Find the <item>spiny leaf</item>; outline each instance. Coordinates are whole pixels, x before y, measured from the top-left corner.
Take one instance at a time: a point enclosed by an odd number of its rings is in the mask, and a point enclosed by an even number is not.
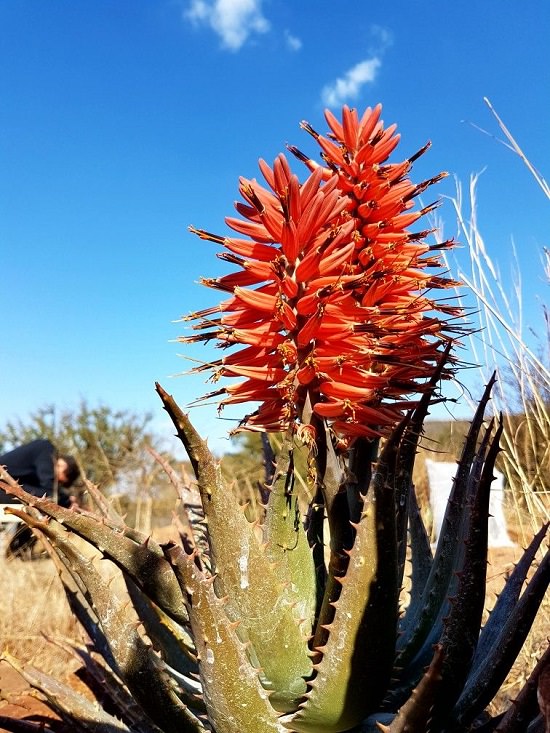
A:
[[[322,659],[316,666],[316,673],[305,700],[296,714],[288,718],[285,724],[292,730],[308,733],[319,730],[330,732],[345,731],[358,723],[377,707],[388,683],[393,660],[397,617],[397,564],[395,528],[395,507],[392,487],[388,485],[385,465],[381,460],[364,503],[363,514],[357,526],[354,544],[350,552],[348,572],[341,580],[342,588],[329,629],[328,639],[322,649]]]
[[[517,603],[524,583],[535,559],[538,550],[546,536],[549,526],[548,522],[537,533],[524,553],[507,580],[481,632],[472,666],[474,671],[480,667],[497,643],[503,627]]]
[[[415,460],[417,454],[419,441],[423,433],[424,421],[428,414],[429,408],[434,402],[434,397],[442,374],[448,362],[453,343],[449,341],[443,351],[436,367],[428,382],[425,384],[422,395],[417,405],[412,411],[407,413],[401,422],[393,431],[388,440],[387,450],[391,450],[393,457],[393,465],[390,470],[393,480],[397,516],[396,533],[398,545],[398,585],[402,587],[407,549],[407,534],[409,514],[409,501],[415,500],[412,480]]]
[[[29,516],[23,517],[30,526],[37,526],[50,541],[64,565],[86,588],[92,605],[106,637],[119,674],[136,699],[153,721],[168,733],[198,733],[203,730],[202,724],[179,700],[167,676],[161,673],[153,651],[145,643],[139,635],[125,608],[94,567],[92,561],[81,554],[65,537],[66,533],[54,521],[46,525]]]
[[[157,389],[185,447],[193,464],[208,525],[212,566],[215,573],[215,586],[219,596],[227,596],[226,613],[234,621],[242,621],[240,632],[249,639],[268,686],[278,692],[273,702],[285,710],[295,709],[296,701],[306,690],[303,676],[310,674],[311,666],[306,637],[291,605],[284,596],[285,577],[279,577],[279,570],[270,559],[251,524],[225,484],[219,466],[189,420],[158,384]]]
[[[380,730],[386,733],[418,733],[427,730],[427,724],[431,717],[432,708],[440,687],[442,677],[441,673],[444,659],[444,653],[441,646],[437,644],[434,656],[430,665],[418,685],[412,692],[406,703],[400,709],[396,717],[389,726],[380,726]]]
[[[183,512],[186,529],[186,539],[189,539],[193,548],[197,547],[200,552],[201,563],[208,565],[208,544],[206,524],[199,491],[196,486],[188,484],[174,470],[168,461],[160,454],[149,446],[146,448],[162,467],[174,487],[181,502],[181,508]]]
[[[516,697],[512,700],[509,708],[495,729],[495,733],[515,733],[526,728],[528,723],[533,720],[538,716],[540,710],[537,698],[537,688],[542,671],[550,666],[550,645],[546,650],[537,663],[524,686]]]
[[[206,578],[196,565],[192,556],[187,555],[182,548],[172,545],[165,548],[166,556],[173,564],[176,575],[185,594],[190,621],[196,643],[199,660],[200,676],[209,719],[217,733],[279,733],[283,730],[278,721],[278,715],[270,704],[267,691],[262,688],[257,670],[253,668],[248,658],[245,644],[238,637],[235,624],[229,621],[226,615],[223,601],[217,598],[211,579]]]
[[[196,652],[192,638],[187,629],[173,621],[162,609],[151,601],[133,582],[130,578],[125,577],[126,587],[134,608],[144,627],[148,636],[153,642],[156,648],[160,650],[165,661],[183,674],[189,674],[197,671]]]
[[[410,605],[415,609],[418,605],[424,588],[430,573],[433,561],[429,538],[421,514],[414,487],[411,488],[408,510],[410,539],[412,573],[411,578]]]
[[[450,709],[458,698],[468,676],[478,639],[485,599],[488,535],[489,503],[491,486],[495,462],[499,451],[499,442],[502,431],[502,422],[498,428],[490,446],[475,495],[467,505],[468,525],[468,533],[465,543],[464,561],[458,574],[456,595],[452,598],[450,612],[445,621],[445,628],[441,641],[444,657],[441,674],[442,680],[438,694],[433,716],[435,721],[446,719]],[[492,424],[487,430],[487,436],[491,433]]]
[[[165,560],[160,546],[150,538],[130,528],[118,531],[93,515],[86,515],[63,508],[54,502],[35,497],[19,487],[8,488],[23,503],[38,509],[89,542],[124,571],[160,606],[179,623],[184,624],[186,619],[182,595],[169,565]]]
[[[90,653],[84,645],[62,639],[46,637],[49,642],[58,646],[83,664],[74,674],[91,690],[97,702],[104,708],[117,711],[117,716],[127,724],[133,733],[163,733],[145,714],[143,710],[136,702],[119,677]]]
[[[486,388],[470,427],[447,505],[441,533],[429,577],[420,600],[416,607],[409,606],[401,625],[402,634],[398,640],[399,655],[396,664],[402,669],[415,657],[423,645],[447,596],[449,586],[456,568],[457,554],[462,544],[460,540],[465,503],[470,485],[469,480],[473,463],[477,454],[476,447],[485,409],[495,380],[493,375]]]
[[[490,488],[495,459],[498,452],[498,433],[493,440],[489,450],[492,433],[492,426],[487,429],[472,463],[472,467],[465,489],[463,519],[459,527],[454,556],[453,573],[447,584],[447,594],[426,630],[425,638],[413,659],[399,669],[398,681],[386,699],[386,704],[392,707],[402,705],[408,697],[432,658],[434,644],[442,643],[445,654],[443,673],[444,683],[438,697],[438,703],[446,714],[456,698],[442,702],[446,694],[452,698],[452,690],[459,690],[471,663],[471,657],[477,641],[485,595],[488,507]],[[399,656],[397,666],[407,657]]]
[[[452,712],[452,721],[457,725],[467,725],[484,709],[498,691],[521,648],[527,636],[550,582],[550,551],[547,551],[531,580],[505,622],[491,650],[472,673]]]
[[[52,708],[64,720],[75,728],[92,733],[131,733],[130,729],[122,722],[85,698],[69,686],[38,670],[28,664],[22,665],[5,651],[0,657],[16,670],[28,683],[45,697]]]
[[[270,561],[274,565],[278,578],[283,584],[282,593],[304,635],[309,636],[313,625],[316,599],[315,570],[311,552],[300,513],[298,498],[294,489],[294,467],[291,450],[282,451],[270,490],[263,530],[266,543],[265,552]],[[304,675],[310,673],[309,664],[301,671]],[[287,655],[282,655],[282,664],[288,664]]]

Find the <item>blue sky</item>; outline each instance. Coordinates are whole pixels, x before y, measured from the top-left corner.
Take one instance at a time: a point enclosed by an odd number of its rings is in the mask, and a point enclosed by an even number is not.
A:
[[[224,216],[232,214],[239,175],[257,176],[257,158],[273,159],[289,143],[316,153],[299,123],[303,118],[324,132],[323,107],[337,110],[344,102],[361,109],[381,101],[386,124],[397,122],[403,139],[393,158],[402,160],[431,139],[433,149],[416,163],[412,176],[417,181],[446,169],[466,185],[470,174],[484,170],[479,189],[479,222],[491,255],[508,279],[514,238],[529,297],[525,317],[535,329],[541,317],[537,297],[548,299],[540,264],[541,247],[550,245],[548,203],[519,160],[496,141],[476,130],[468,121],[499,134],[482,98],[488,97],[533,162],[547,176],[550,169],[550,6],[546,0],[378,3],[308,0],[78,0],[1,0],[0,7],[0,256],[2,280],[2,320],[0,424],[51,403],[67,409],[81,401],[155,413],[155,427],[164,431],[166,424],[153,387],[157,379],[183,405],[208,389],[198,377],[171,377],[189,367],[179,354],[208,360],[203,346],[188,350],[171,341],[185,331],[177,317],[215,302],[217,294],[196,284],[201,275],[214,276],[222,271],[213,246],[187,233],[188,224],[225,234]],[[216,450],[223,449],[228,422],[216,420],[215,407],[202,407],[191,415]],[[439,210],[448,236],[457,230],[452,206],[448,202]],[[438,186],[439,195],[454,194],[453,176]]]

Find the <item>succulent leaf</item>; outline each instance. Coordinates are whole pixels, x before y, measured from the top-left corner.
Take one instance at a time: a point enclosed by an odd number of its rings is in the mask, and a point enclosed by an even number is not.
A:
[[[36,497],[26,492],[20,487],[16,486],[9,489],[22,502],[39,510],[86,540],[131,577],[160,606],[179,623],[184,624],[186,620],[185,609],[181,592],[170,567],[166,561],[159,545],[150,538],[130,528],[114,528],[103,522],[100,518],[64,509],[54,502]]]
[[[347,730],[358,723],[378,705],[388,682],[392,664],[396,630],[397,608],[397,566],[395,524],[395,507],[392,487],[388,485],[383,463],[380,467],[364,500],[362,516],[355,528],[356,533],[353,547],[349,553],[349,563],[346,575],[340,579],[342,589],[335,606],[334,618],[328,628],[328,639],[321,649],[322,659],[316,666],[316,674],[310,685],[306,698],[298,711],[287,723],[289,729],[307,733],[318,730],[339,732]]]
[[[408,510],[411,556],[411,564],[412,570],[411,575],[410,606],[415,608],[419,605],[422,592],[427,582],[432,567],[433,559],[429,538],[421,514],[416,494],[413,486],[410,493]]]
[[[316,586],[315,569],[312,556],[301,515],[298,497],[294,487],[294,467],[291,450],[287,447],[278,463],[269,496],[264,525],[265,553],[274,566],[279,579],[283,584],[282,593],[286,603],[290,606],[304,636],[309,637],[313,627],[316,604]],[[304,668],[303,675],[309,675],[311,668]]]
[[[550,549],[545,555],[523,593],[507,618],[495,643],[485,658],[470,676],[452,712],[451,718],[455,726],[466,726],[473,721],[492,699],[505,679],[526,638],[538,610],[550,583]]]
[[[134,608],[145,629],[148,636],[156,648],[161,650],[163,659],[169,665],[183,674],[192,674],[198,670],[197,665],[196,652],[192,638],[186,629],[174,621],[158,606],[149,599],[135,584],[130,578],[125,577],[126,587]]]
[[[128,610],[111,591],[108,584],[94,567],[92,561],[84,556],[66,539],[64,530],[55,522],[41,523],[26,515],[25,520],[31,527],[35,526],[47,537],[59,558],[72,575],[78,579],[86,589],[102,629],[109,642],[110,650],[116,664],[116,670],[146,713],[168,733],[175,731],[197,733],[204,728],[199,720],[180,701],[167,675],[160,671],[158,661],[152,649],[148,647],[138,633],[133,620],[129,615]]]
[[[537,698],[537,689],[541,674],[550,664],[550,645],[546,650],[537,663],[524,686],[515,698],[495,729],[495,733],[513,733],[525,727],[527,723],[537,717],[539,710],[539,706]]]
[[[458,569],[457,565],[458,555],[465,537],[463,524],[464,508],[470,486],[470,476],[476,453],[477,440],[482,425],[484,413],[494,381],[494,376],[487,386],[477,409],[466,439],[449,499],[436,552],[428,579],[421,598],[417,606],[409,608],[403,619],[401,626],[402,633],[397,645],[399,653],[395,664],[402,669],[416,656],[424,644],[444,604],[453,575]]]
[[[89,688],[98,704],[108,711],[117,710],[117,715],[131,729],[132,733],[162,733],[161,729],[152,722],[137,703],[121,680],[113,671],[100,661],[100,657],[92,646],[87,647],[81,644],[63,639],[46,637],[49,642],[63,649],[84,665],[75,671],[75,676]]]
[[[228,619],[225,610],[225,602],[216,596],[212,580],[206,577],[197,567],[192,556],[187,555],[182,548],[174,545],[166,547],[165,552],[173,566],[185,596],[192,630],[196,642],[203,693],[209,719],[217,733],[267,733],[271,731],[280,733],[284,730],[278,722],[278,715],[270,704],[268,693],[260,684],[259,673],[249,661],[246,646],[238,637],[236,625]]]
[[[208,564],[208,541],[205,520],[199,491],[195,486],[182,480],[181,476],[177,474],[168,461],[160,454],[149,446],[149,452],[162,467],[176,491],[180,501],[185,523],[184,525],[185,531],[182,541],[191,543],[189,549],[198,549],[201,557],[201,562]]]
[[[428,723],[431,719],[434,702],[439,692],[442,679],[442,668],[444,660],[444,653],[441,645],[437,645],[432,661],[416,688],[412,692],[405,704],[401,707],[396,716],[389,726],[380,725],[380,729],[385,733],[417,733],[428,730]]]
[[[179,409],[170,396],[156,386],[193,463],[208,525],[210,546],[216,589],[220,597],[228,596],[225,611],[232,621],[242,621],[241,632],[252,644],[252,652],[256,657],[265,677],[265,684],[275,691],[272,703],[283,710],[293,709],[306,688],[303,678],[311,673],[311,661],[308,650],[306,635],[292,605],[286,601],[284,588],[286,580],[257,536],[254,525],[249,522],[232,494],[225,485],[218,465],[188,419]]]
[[[497,644],[504,625],[517,603],[521,593],[522,588],[539,549],[548,532],[550,524],[546,523],[534,537],[507,580],[481,632],[472,665],[473,670],[477,670],[482,664]]]
[[[56,711],[58,715],[77,730],[84,731],[88,733],[131,733],[131,729],[127,727],[125,723],[109,714],[67,685],[29,665],[22,665],[8,653],[4,652],[0,657],[16,670],[32,687],[40,692],[47,700],[52,709]]]
[[[443,650],[442,678],[433,715],[435,720],[444,720],[448,715],[449,710],[458,698],[467,679],[477,644],[485,600],[488,535],[489,500],[495,462],[499,449],[499,441],[502,431],[502,424],[500,424],[493,439],[485,460],[479,482],[476,482],[475,493],[467,503],[465,514],[468,518],[468,534],[465,541],[464,560],[456,577],[456,593],[451,599],[450,612],[444,622],[445,629],[440,642]],[[487,437],[491,431],[491,425],[487,430]]]

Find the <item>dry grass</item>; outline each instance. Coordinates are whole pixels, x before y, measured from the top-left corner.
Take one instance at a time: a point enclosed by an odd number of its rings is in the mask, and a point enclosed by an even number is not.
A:
[[[539,328],[525,323],[524,304],[530,291],[522,282],[520,267],[516,267],[514,286],[511,293],[503,287],[500,275],[490,255],[478,225],[476,191],[478,176],[471,177],[466,206],[459,186],[454,202],[462,240],[467,245],[470,256],[470,272],[459,271],[459,276],[475,297],[481,333],[471,335],[470,346],[482,380],[486,384],[496,365],[497,383],[492,396],[493,412],[503,416],[502,454],[499,467],[505,475],[507,486],[507,503],[505,511],[510,537],[520,545],[526,546],[535,532],[550,519],[550,311],[546,304],[542,304]],[[548,630],[550,626],[550,599],[547,594],[532,629],[512,669],[491,706],[492,714],[501,711],[517,694],[548,645]],[[550,186],[526,157],[521,148],[489,102],[485,100],[503,136],[500,141],[526,165],[546,197],[550,201]],[[550,284],[550,252],[545,248],[541,253],[541,274]]]
[[[49,559],[27,562],[17,559],[6,560],[2,554],[0,561],[0,586],[2,590],[0,597],[0,650],[9,652],[16,657],[60,679],[64,678],[73,661],[64,652],[50,643],[46,637],[60,637],[79,638],[79,627],[71,614],[59,579],[52,563]]]
[[[63,587],[54,564],[46,554],[32,561],[24,561],[18,558],[5,559],[2,544],[0,540],[0,586],[2,590],[0,597],[0,654],[6,651],[22,662],[33,666],[57,679],[72,681],[72,674],[80,665],[79,661],[55,643],[56,639],[82,641],[86,639],[85,633],[70,611]],[[122,597],[123,585],[120,573],[110,562],[102,560],[100,554],[82,540],[73,536],[72,541],[87,557],[94,558],[94,563],[108,581],[112,591]]]
[[[520,535],[524,541],[546,521],[550,521],[550,310],[542,303],[539,327],[525,322],[524,309],[532,284],[523,286],[520,267],[516,267],[514,284],[511,292],[505,287],[484,240],[477,219],[477,187],[479,176],[471,176],[467,197],[463,196],[462,188],[458,184],[457,195],[453,201],[458,221],[460,241],[466,246],[470,256],[469,270],[459,268],[459,276],[475,299],[479,329],[470,339],[469,346],[483,383],[487,383],[494,368],[497,373],[497,383],[492,396],[494,414],[503,414],[504,428],[501,444],[503,449],[500,467],[506,477],[516,515],[520,524]],[[499,141],[522,160],[549,201],[550,187],[525,155],[490,103],[486,101],[503,136]],[[542,278],[550,282],[550,252],[545,249],[540,253]]]

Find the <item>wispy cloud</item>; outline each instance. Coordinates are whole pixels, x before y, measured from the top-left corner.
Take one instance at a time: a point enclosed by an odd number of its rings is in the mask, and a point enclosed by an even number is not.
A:
[[[370,28],[371,44],[371,51],[373,55],[378,55],[384,52],[389,47],[393,45],[393,33],[388,28],[378,25],[373,24]]]
[[[302,43],[301,39],[297,37],[292,34],[286,29],[284,34],[286,43],[288,48],[293,51],[299,51],[302,47]]]
[[[211,28],[221,39],[223,47],[233,51],[239,50],[251,35],[266,33],[270,28],[269,21],[263,16],[261,6],[263,0],[191,0],[189,7],[185,13],[185,17],[197,26],[204,25]]]
[[[338,106],[346,102],[357,98],[363,86],[374,81],[381,65],[381,60],[379,56],[374,56],[360,62],[347,71],[342,77],[336,79],[333,83],[326,85],[323,89],[321,94],[323,103],[330,107]]]

